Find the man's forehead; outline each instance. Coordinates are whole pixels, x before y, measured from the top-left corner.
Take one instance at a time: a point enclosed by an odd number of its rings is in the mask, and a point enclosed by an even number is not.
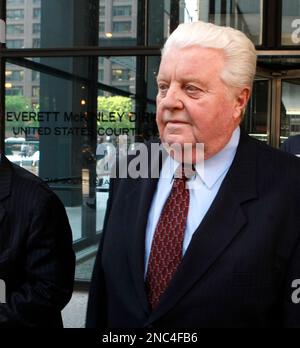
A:
[[[164,53],[162,57],[162,61],[166,59],[168,60],[172,58],[176,60],[184,58],[199,58],[208,59],[213,57],[217,59],[223,60],[225,58],[225,54],[224,50],[216,48],[208,47],[204,47],[197,45],[192,45],[190,46],[182,47],[178,47],[174,46],[167,49]]]
[[[205,85],[209,83],[209,78],[205,72],[206,71],[199,70],[199,73],[198,73],[190,70],[185,73],[181,74],[176,74],[176,78],[181,81],[184,82],[192,81],[201,84]],[[157,76],[157,81],[169,80],[171,76],[170,73],[162,71]]]
[[[225,62],[225,56],[223,51],[219,49],[211,48],[207,48],[199,46],[192,46],[190,47],[181,48],[173,47],[168,49],[163,55],[161,60],[160,67],[167,67],[178,64],[186,65],[188,63],[196,66],[204,63],[213,64],[217,63],[222,66]]]
[[[211,74],[215,75],[215,74],[219,75],[224,66],[224,57],[220,50],[192,46],[192,47],[182,49],[172,48],[165,53],[162,58],[157,77],[157,80],[169,79],[171,74],[172,75],[176,74],[182,80],[197,81],[202,83],[207,82],[212,78]]]

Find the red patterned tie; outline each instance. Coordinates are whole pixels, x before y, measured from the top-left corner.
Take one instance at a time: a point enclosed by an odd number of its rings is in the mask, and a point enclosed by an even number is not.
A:
[[[161,296],[164,292],[169,284],[182,258],[183,241],[189,206],[189,191],[186,187],[186,177],[183,173],[183,167],[181,166],[177,169],[171,192],[164,206],[154,233],[149,260],[146,282],[149,303],[152,309],[158,304]]]

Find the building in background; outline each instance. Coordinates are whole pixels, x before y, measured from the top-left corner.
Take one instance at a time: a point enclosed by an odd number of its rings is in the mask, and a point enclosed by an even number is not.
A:
[[[8,0],[6,13],[7,19],[6,31],[7,35],[6,47],[12,49],[19,49],[27,47],[37,48],[41,48],[41,0]],[[118,40],[126,40],[129,46],[136,41],[137,29],[137,0],[120,0],[116,1],[106,0],[101,0],[99,4],[99,39],[110,39],[115,45]],[[135,62],[134,58],[121,57],[110,60],[102,58],[99,59],[98,77],[99,81],[116,87],[126,91],[135,93]],[[39,103],[39,73],[11,65],[7,65],[6,72],[6,95],[11,96],[23,96],[31,100],[33,106]]]

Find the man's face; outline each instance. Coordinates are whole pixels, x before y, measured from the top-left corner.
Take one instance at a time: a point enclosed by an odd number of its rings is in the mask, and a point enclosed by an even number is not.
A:
[[[188,143],[204,143],[205,160],[220,151],[229,141],[233,131],[239,125],[241,111],[246,104],[249,94],[249,89],[245,89],[237,94],[228,88],[220,78],[221,73],[224,67],[224,57],[222,51],[216,49],[204,48],[194,46],[180,49],[172,48],[163,55],[157,79],[158,87],[156,119],[160,135],[162,141],[171,145],[175,143],[183,144]]]

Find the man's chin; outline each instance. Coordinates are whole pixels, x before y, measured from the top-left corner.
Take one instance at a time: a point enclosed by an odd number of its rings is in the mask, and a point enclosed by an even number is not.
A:
[[[194,142],[190,140],[178,135],[167,135],[169,136],[162,137],[162,142],[167,144],[170,146],[174,145],[175,146],[180,146],[183,148],[185,144],[191,144]]]
[[[164,142],[163,140],[162,145],[163,143],[164,147],[171,157],[177,161],[178,162],[180,162],[193,163],[194,153],[192,144],[188,145],[186,144],[182,144],[178,142]]]

